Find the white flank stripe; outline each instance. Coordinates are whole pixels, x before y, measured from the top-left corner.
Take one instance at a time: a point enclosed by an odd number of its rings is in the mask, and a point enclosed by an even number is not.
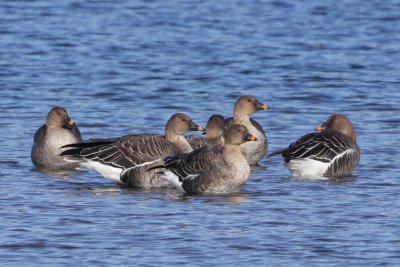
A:
[[[93,170],[99,173],[104,177],[111,180],[121,183],[120,176],[123,169],[110,166],[98,162],[92,161],[84,161],[86,162],[80,163],[80,165]]]
[[[161,161],[158,159],[156,160],[155,160],[151,162],[147,162],[140,164],[134,166],[133,168],[141,167],[142,166],[150,165],[158,161]],[[161,162],[160,163],[161,165]]]
[[[84,162],[84,159],[73,156],[63,156],[63,159],[67,162],[80,163]]]

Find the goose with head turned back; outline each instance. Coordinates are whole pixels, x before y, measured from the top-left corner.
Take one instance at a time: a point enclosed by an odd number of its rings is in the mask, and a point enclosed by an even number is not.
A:
[[[255,165],[265,156],[267,152],[268,146],[267,138],[263,129],[259,123],[252,119],[250,119],[250,115],[256,112],[261,110],[265,110],[270,109],[268,105],[260,103],[255,96],[245,95],[240,97],[236,102],[233,109],[233,118],[229,118],[225,120],[226,125],[227,129],[231,124],[241,124],[247,127],[247,128],[251,134],[257,137],[257,142],[246,142],[240,146],[242,153],[250,165]]]
[[[195,124],[189,116],[181,113],[175,113],[168,121],[165,128],[165,135],[151,134],[137,134],[129,135],[118,138],[112,138],[108,139],[104,138],[84,143],[73,144],[65,146],[71,148],[61,153],[65,158],[73,162],[79,162],[81,165],[98,172],[105,177],[115,181],[124,183],[137,188],[155,188],[164,187],[168,185],[165,180],[158,178],[154,171],[147,171],[147,169],[159,163],[163,158],[180,153],[187,153],[193,151],[183,134],[188,131],[204,131],[204,129]]]
[[[244,125],[235,124],[226,132],[225,141],[223,145],[215,146],[213,151],[207,152],[212,154],[212,161],[202,162],[202,157],[206,157],[206,154],[196,156],[196,151],[202,150],[200,149],[186,155],[178,155],[174,164],[173,159],[168,161],[164,166],[166,170],[162,172],[162,177],[167,180],[178,189],[182,192],[192,194],[226,193],[238,191],[245,183],[248,179],[250,172],[250,167],[247,161],[241,153],[240,145],[247,141],[256,141],[257,139],[253,134],[252,136]],[[184,170],[181,169],[185,167],[185,162],[192,162],[197,159],[199,165],[206,165],[200,168],[195,168]]]
[[[356,133],[350,120],[345,115],[339,114],[335,114],[330,116],[324,124],[315,129],[319,132],[310,133],[302,137],[287,148],[272,152],[269,156],[280,154],[284,157],[284,163],[295,176],[304,177],[340,177],[350,174],[357,165],[360,159],[361,153],[356,141]]]
[[[47,115],[46,124],[42,125],[36,132],[34,138],[34,143],[31,152],[31,159],[33,163],[38,169],[59,170],[74,169],[79,168],[79,164],[65,161],[59,154],[63,151],[60,147],[67,144],[81,142],[81,135],[77,126],[72,119],[70,119],[66,110],[61,107],[53,107]]]
[[[210,117],[207,123],[206,127],[205,138],[201,136],[195,135],[186,136],[186,138],[189,143],[193,149],[194,150],[195,150],[204,146],[211,145],[218,145],[223,144],[224,140],[223,135],[225,130],[224,123],[224,118],[220,115],[215,114]]]

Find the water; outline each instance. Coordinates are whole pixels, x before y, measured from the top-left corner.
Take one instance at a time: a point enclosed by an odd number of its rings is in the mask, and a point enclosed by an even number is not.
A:
[[[162,265],[211,266],[226,265],[257,266],[391,266],[400,264],[400,207],[398,196],[400,190],[398,157],[400,112],[400,5],[398,1],[308,1],[303,4],[291,1],[75,1],[1,1],[0,6],[0,180],[0,221],[0,266],[69,266],[73,265],[96,266],[125,265],[158,266]],[[330,114],[340,112],[348,115],[356,127],[363,158],[351,177],[333,181],[314,181],[294,179],[280,163],[280,158],[264,158],[260,164],[265,167],[253,170],[249,181],[239,193],[215,196],[183,196],[172,190],[145,191],[119,186],[87,170],[62,175],[32,171],[30,152],[34,132],[42,124],[49,109],[56,105],[64,106],[79,126],[84,138],[119,136],[130,133],[163,132],[164,124],[171,114],[178,111],[190,114],[195,122],[204,125],[211,114],[231,115],[233,102],[242,94],[252,94],[271,106],[271,110],[259,112],[254,117],[266,130],[272,150],[285,146],[324,121]]]

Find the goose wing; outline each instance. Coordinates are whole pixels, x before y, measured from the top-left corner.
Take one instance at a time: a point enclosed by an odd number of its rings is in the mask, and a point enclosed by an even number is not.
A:
[[[95,139],[90,142],[73,144],[66,146],[72,148],[63,152],[61,155],[66,156],[78,157],[87,160],[95,161],[107,165],[124,169],[131,168],[144,163],[153,161],[174,154],[175,150],[174,146],[163,137],[164,136],[153,134],[147,134],[145,135],[130,135],[115,139]]]
[[[337,177],[344,176],[352,172],[352,171],[358,163],[360,159],[360,151],[357,146],[357,148],[352,148],[348,149],[341,153],[336,156],[332,161],[325,172],[324,176]]]
[[[205,146],[192,152],[187,154],[179,154],[175,156],[165,158],[165,168],[173,173],[178,176],[181,182],[187,179],[191,179],[195,177],[201,173],[209,169],[213,162],[214,162],[220,158],[222,154],[222,146],[215,146],[210,148],[209,146]]]
[[[327,131],[323,132],[311,133],[304,136],[294,143],[293,143],[285,150],[283,150],[283,156],[285,157],[285,161],[288,162],[292,159],[312,159],[317,160],[323,162],[331,162],[335,157],[349,149],[352,149],[353,147],[352,141],[347,137],[339,133]]]
[[[46,134],[46,128],[47,130],[46,124],[45,124],[41,126],[36,132],[34,136],[34,143],[44,142],[43,141]]]

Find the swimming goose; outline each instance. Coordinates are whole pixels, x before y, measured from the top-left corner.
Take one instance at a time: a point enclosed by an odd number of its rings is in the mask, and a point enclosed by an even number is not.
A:
[[[34,137],[34,141],[31,152],[31,159],[33,163],[38,169],[61,170],[79,168],[79,164],[68,162],[58,155],[63,151],[60,147],[67,144],[81,142],[81,135],[77,126],[72,119],[70,119],[66,110],[61,107],[53,107],[47,115],[46,124],[42,125],[36,132]]]
[[[205,138],[201,136],[195,135],[186,136],[186,138],[189,143],[193,149],[194,150],[198,149],[199,148],[210,144],[217,145],[222,144],[224,141],[223,134],[225,129],[224,126],[224,118],[220,115],[212,115],[209,119],[206,126]]]
[[[164,168],[166,168],[161,177],[167,180],[179,190],[184,193],[195,194],[222,193],[226,193],[238,191],[248,179],[250,172],[250,166],[242,154],[239,146],[247,141],[257,141],[256,137],[250,134],[246,127],[242,125],[234,124],[228,131],[225,137],[225,141],[223,145],[208,147],[203,147],[188,154],[175,157],[167,158],[164,163]]]
[[[352,124],[346,116],[341,114],[335,114],[330,116],[324,124],[316,128],[317,132],[308,134],[302,137],[287,148],[273,152],[268,157],[279,154],[283,155],[285,164],[295,176],[308,177],[340,177],[350,174],[357,165],[360,159],[360,149],[356,142],[356,134]]]
[[[257,142],[246,142],[240,146],[242,153],[250,165],[255,165],[266,155],[268,146],[267,138],[263,129],[259,123],[249,117],[252,114],[260,110],[264,110],[269,109],[268,105],[260,103],[255,96],[244,95],[244,96],[239,97],[234,106],[233,113],[233,118],[229,118],[225,120],[226,125],[227,129],[231,124],[241,124],[247,127],[247,128],[251,134],[257,137]]]
[[[156,171],[145,171],[153,165],[159,165],[163,158],[180,153],[190,153],[192,149],[183,134],[188,131],[204,131],[204,128],[200,127],[194,123],[190,117],[181,113],[175,113],[168,121],[165,128],[165,135],[151,134],[134,134],[125,136],[118,138],[102,138],[83,143],[67,145],[70,149],[63,152],[62,156],[73,162],[78,162],[83,166],[96,171],[106,178],[138,188],[155,188],[164,187],[168,185],[166,181],[154,175]]]

